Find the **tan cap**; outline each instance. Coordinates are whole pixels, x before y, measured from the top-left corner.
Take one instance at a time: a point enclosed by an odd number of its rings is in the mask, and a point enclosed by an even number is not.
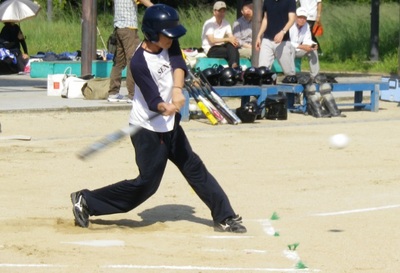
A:
[[[213,7],[213,10],[219,10],[223,8],[225,8],[226,10],[227,6],[226,8],[226,3],[222,1],[219,1],[215,2],[215,3]]]
[[[307,19],[308,15],[308,14],[305,8],[299,7],[298,9],[297,7],[296,14],[298,17],[306,17]]]

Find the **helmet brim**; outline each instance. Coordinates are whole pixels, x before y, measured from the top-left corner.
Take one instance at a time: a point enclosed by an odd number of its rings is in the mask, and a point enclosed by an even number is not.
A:
[[[168,37],[173,39],[177,39],[177,38],[181,37],[186,34],[186,30],[184,26],[183,28],[183,25],[178,25],[172,28],[163,29],[162,28],[161,33]]]

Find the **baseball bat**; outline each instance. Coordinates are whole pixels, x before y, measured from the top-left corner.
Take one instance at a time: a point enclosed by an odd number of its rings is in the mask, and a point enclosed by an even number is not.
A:
[[[205,98],[211,103],[222,116],[226,119],[227,123],[232,124],[237,124],[233,118],[227,113],[226,109],[225,109],[211,96],[204,90],[205,86],[204,88],[200,83],[196,81],[194,84],[199,91],[197,92],[204,94]]]
[[[208,80],[206,84],[201,78],[200,78],[196,76],[191,72],[189,72],[191,77],[193,78],[193,84],[197,84],[197,86],[206,97],[218,110],[224,117],[228,122],[228,123],[236,125],[240,123],[241,123],[241,121],[226,104],[223,100],[222,98],[215,94],[213,95],[214,92],[207,87]]]
[[[131,125],[129,125],[111,133],[96,141],[84,149],[77,153],[78,158],[82,160],[84,160],[104,149],[110,146],[121,139],[126,136],[131,136],[135,134],[143,128],[139,125],[135,126]],[[159,115],[160,114],[157,114],[149,118],[149,121],[153,119],[155,117]]]
[[[193,85],[191,87],[193,91],[197,96],[202,103],[206,106],[213,115],[220,123],[225,124],[227,123],[227,120],[225,118],[211,102],[201,95],[198,89]]]
[[[235,123],[240,123],[242,122],[235,112],[231,110],[224,100],[222,98],[215,90],[208,81],[202,72],[201,71],[200,78],[201,79],[199,79],[201,83],[206,89],[210,96],[212,96],[215,101],[223,108],[224,108],[227,114],[235,120]]]
[[[203,102],[199,100],[198,96],[192,91],[190,86],[187,84],[185,84],[185,86],[189,93],[191,93],[199,108],[211,123],[213,125],[214,125],[218,124],[218,121],[207,108],[203,103]]]
[[[232,111],[222,98],[212,89],[209,87],[207,83],[206,82],[205,87],[216,102],[225,110],[226,114],[230,116],[234,121],[233,123],[236,124],[242,123],[242,122],[238,116],[236,115],[234,111]]]

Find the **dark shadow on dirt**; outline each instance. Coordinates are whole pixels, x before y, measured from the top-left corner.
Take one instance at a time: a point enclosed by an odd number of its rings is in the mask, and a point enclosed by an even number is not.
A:
[[[119,227],[126,227],[131,228],[144,227],[152,225],[159,222],[163,223],[167,222],[184,221],[188,221],[209,226],[213,226],[213,221],[211,220],[197,217],[194,215],[195,211],[193,207],[185,205],[175,204],[168,204],[159,206],[149,209],[143,211],[137,214],[142,218],[142,221],[138,221],[129,219],[114,220],[96,219],[92,219],[89,221],[93,224],[109,226],[110,225],[115,225]]]

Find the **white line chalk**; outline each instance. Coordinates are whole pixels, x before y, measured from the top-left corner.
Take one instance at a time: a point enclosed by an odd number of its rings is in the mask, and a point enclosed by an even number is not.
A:
[[[262,219],[264,220],[260,220],[261,225],[265,233],[271,236],[274,236],[276,232],[270,221],[267,219]]]
[[[14,267],[21,268],[54,268],[67,267],[66,265],[62,265],[44,264],[10,264],[6,263],[8,264],[0,264],[0,268],[6,268],[4,267],[10,268]]]
[[[87,246],[102,247],[121,246],[125,246],[125,242],[120,240],[90,240],[88,241],[84,241],[66,242],[60,242],[63,244],[67,244],[82,245]]]
[[[345,211],[332,212],[326,213],[322,213],[312,214],[312,216],[331,216],[348,214],[357,213],[367,212],[381,210],[389,209],[398,208],[400,207],[400,204],[396,204],[398,205],[391,205],[379,207],[366,208],[362,209],[349,210]]]
[[[259,272],[318,272],[321,270],[306,269],[284,268],[251,268],[237,267],[239,268],[231,267],[214,267],[192,266],[170,266],[162,265],[158,266],[142,265],[107,265],[102,268],[117,269],[153,269],[160,270],[164,269],[173,270],[184,270],[217,271],[227,271],[254,272],[258,271]]]

